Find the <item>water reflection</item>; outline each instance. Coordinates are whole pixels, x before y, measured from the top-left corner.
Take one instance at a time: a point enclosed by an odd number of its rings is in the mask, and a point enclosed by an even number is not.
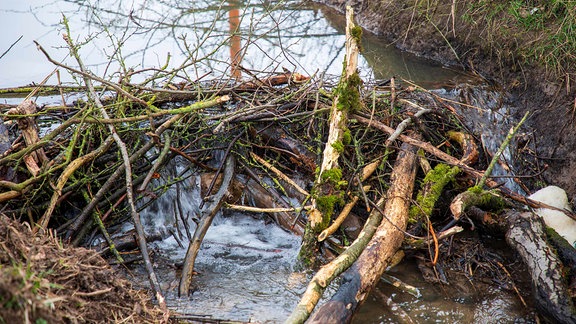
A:
[[[230,53],[231,71],[231,75],[233,78],[238,80],[241,79],[241,73],[239,67],[241,60],[241,48],[240,25],[240,14],[239,5],[237,1],[230,1],[229,19],[230,35]]]
[[[194,81],[210,75],[214,79],[225,75],[235,79],[240,78],[242,69],[256,73],[278,71],[284,68],[306,74],[323,73],[339,75],[344,54],[343,18],[322,7],[307,7],[299,1],[218,1],[210,0],[178,3],[160,0],[132,1],[102,0],[98,1],[78,0],[59,1],[45,0],[34,0],[28,3],[21,1],[8,1],[0,11],[3,17],[0,26],[5,32],[0,42],[0,52],[6,51],[19,36],[24,36],[0,61],[0,87],[16,86],[40,81],[54,69],[35,48],[32,40],[37,40],[55,58],[75,67],[75,62],[70,58],[61,35],[64,29],[61,23],[64,14],[69,20],[72,38],[81,45],[80,55],[96,75],[114,78],[119,74],[132,76],[132,82],[140,82],[153,75],[155,85],[167,81]],[[407,54],[403,54],[368,34],[364,42],[365,53],[358,64],[363,78],[386,79],[394,75],[419,81],[452,79],[456,74]],[[64,81],[74,81],[69,77]]]

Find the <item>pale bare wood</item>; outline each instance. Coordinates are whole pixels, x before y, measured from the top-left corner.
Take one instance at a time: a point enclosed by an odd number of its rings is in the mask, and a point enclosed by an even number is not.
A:
[[[346,204],[338,216],[334,221],[329,227],[322,231],[318,237],[319,242],[323,241],[330,235],[336,232],[340,226],[344,221],[358,201],[359,197],[354,195],[353,200]]]
[[[19,116],[17,123],[27,146],[31,146],[40,141],[38,133],[38,127],[36,123],[34,115],[37,113],[38,107],[32,100],[25,100],[15,108],[10,109],[7,114],[10,115]],[[42,147],[37,149],[23,158],[28,169],[33,176],[37,176],[40,172],[41,166],[49,160]]]
[[[328,180],[324,179],[323,174],[328,171],[338,169],[339,166],[338,161],[340,154],[339,149],[343,147],[342,141],[344,132],[347,128],[348,118],[348,111],[351,107],[343,109],[339,103],[340,95],[336,95],[333,101],[330,113],[329,122],[329,134],[324,147],[322,163],[315,182],[316,194],[312,195],[311,202],[313,208],[308,214],[308,219],[299,255],[299,260],[309,265],[314,265],[316,262],[316,252],[318,249],[317,235],[328,226],[328,211],[318,209],[318,198],[341,190]],[[357,75],[358,58],[359,50],[358,37],[354,37],[354,31],[357,27],[354,23],[354,15],[351,7],[347,5],[346,16],[346,56],[345,69],[341,78],[339,86],[346,91],[350,91],[348,83]]]
[[[267,213],[290,212],[299,212],[303,209],[311,209],[311,206],[306,206],[303,208],[263,208],[241,205],[229,204],[225,204],[225,208],[240,211],[252,212],[261,213]]]
[[[333,144],[341,141],[343,134],[343,126],[347,125],[348,113],[345,109],[338,109],[338,96],[334,100],[331,110],[329,122],[329,133],[323,153],[323,158],[318,179],[321,179],[321,176],[324,171],[338,167],[338,159],[340,154],[335,148]],[[357,72],[358,63],[359,45],[356,38],[352,34],[351,30],[356,26],[353,20],[354,16],[352,7],[347,6],[346,11],[346,65],[345,72],[342,78],[344,82]]]

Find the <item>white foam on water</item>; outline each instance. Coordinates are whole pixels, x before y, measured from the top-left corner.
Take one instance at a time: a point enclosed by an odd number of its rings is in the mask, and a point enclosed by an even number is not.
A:
[[[197,273],[193,278],[193,291],[189,297],[178,298],[176,282],[180,276],[172,269],[159,269],[159,278],[167,287],[165,293],[169,307],[180,313],[188,314],[209,315],[215,318],[244,321],[273,322],[283,321],[290,313],[308,283],[306,277],[292,273],[302,238],[280,228],[265,215],[258,215],[226,211],[217,214],[207,232],[197,256],[194,269]],[[147,233],[161,233],[165,240],[151,244],[151,248],[174,264],[183,264],[189,242],[181,220],[176,221],[174,203],[177,197],[175,188],[171,188],[140,214]],[[181,186],[180,203],[191,227],[190,231],[193,235],[196,225],[190,218],[199,215],[200,193],[197,179],[192,179]],[[185,247],[180,247],[173,234],[177,233],[176,222],[183,236],[178,238]],[[167,286],[166,282],[174,282]]]

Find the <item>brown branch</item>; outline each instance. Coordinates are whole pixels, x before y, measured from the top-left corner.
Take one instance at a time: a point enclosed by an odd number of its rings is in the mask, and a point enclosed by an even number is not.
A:
[[[179,286],[179,296],[187,296],[190,288],[193,272],[196,257],[203,239],[215,216],[223,204],[234,175],[235,161],[231,154],[226,158],[223,181],[218,191],[212,198],[213,200],[211,204],[203,210],[200,222],[197,226],[192,239],[189,244],[185,259]]]

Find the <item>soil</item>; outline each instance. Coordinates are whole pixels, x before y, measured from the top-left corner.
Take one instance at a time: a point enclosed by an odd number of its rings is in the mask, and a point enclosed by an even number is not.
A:
[[[350,2],[354,9],[357,23],[369,31],[385,37],[398,48],[445,64],[458,66],[483,77],[486,81],[499,87],[506,96],[509,105],[514,107],[512,113],[518,121],[527,110],[532,113],[526,123],[527,141],[533,148],[518,158],[518,164],[529,160],[536,161],[538,168],[531,164],[521,171],[523,176],[539,175],[532,179],[531,189],[535,190],[546,184],[553,184],[564,188],[573,201],[576,194],[576,161],[576,139],[574,86],[570,81],[572,72],[559,73],[542,64],[527,62],[523,56],[526,47],[536,41],[535,33],[513,24],[503,11],[502,16],[491,19],[499,24],[493,27],[484,15],[472,13],[469,9],[476,1],[472,0],[428,2],[429,7],[423,8],[419,1],[405,0],[396,1],[320,0],[324,3],[343,13],[345,4]],[[452,16],[452,3],[457,4]]]
[[[162,311],[148,303],[152,299],[143,291],[132,289],[131,283],[119,277],[118,272],[110,267],[95,251],[82,248],[65,248],[58,239],[50,235],[35,235],[27,224],[0,215],[0,323],[114,323],[118,322],[135,323],[158,323],[162,318]]]

